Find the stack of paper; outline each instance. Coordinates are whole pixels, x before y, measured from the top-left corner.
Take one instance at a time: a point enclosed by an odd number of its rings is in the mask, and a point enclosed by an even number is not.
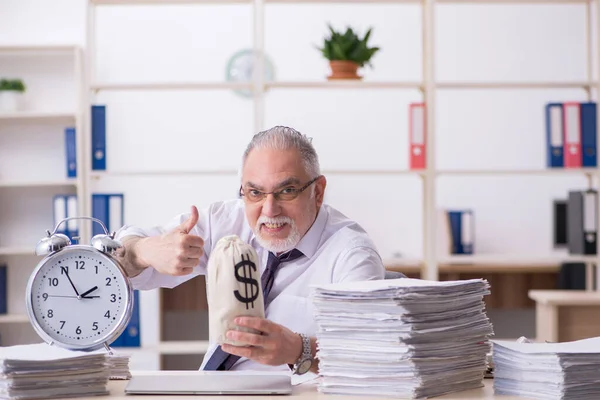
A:
[[[131,355],[122,352],[113,348],[110,353],[106,354],[108,365],[109,363],[110,379],[121,380],[130,379],[131,375],[129,365]]]
[[[486,370],[486,355],[490,350],[489,336],[494,332],[485,312],[483,296],[490,293],[488,282],[481,279],[443,282],[412,279],[396,279],[323,285],[313,287],[312,297],[317,325],[317,354],[321,379],[318,391],[335,394],[366,394],[410,398],[429,397],[483,386],[483,377]]]
[[[600,368],[600,337],[570,342],[556,343],[522,343],[510,341],[493,341],[493,356],[495,369],[494,376],[494,389],[497,394],[504,394],[541,399],[595,400],[600,399],[600,379],[598,372]]]
[[[107,387],[109,375],[108,365],[104,354],[74,352],[44,343],[39,344],[0,347],[0,399],[30,399],[79,397],[108,394]]]

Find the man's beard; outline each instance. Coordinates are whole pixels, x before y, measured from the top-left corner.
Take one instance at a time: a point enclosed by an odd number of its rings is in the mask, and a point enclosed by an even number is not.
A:
[[[294,248],[300,240],[300,234],[295,223],[291,218],[283,216],[281,217],[272,218],[261,216],[256,223],[255,231],[255,235],[258,242],[262,247],[276,254],[288,251]],[[278,239],[269,239],[262,237],[262,233],[260,229],[262,224],[282,224],[287,223],[290,228],[290,232],[286,238]]]

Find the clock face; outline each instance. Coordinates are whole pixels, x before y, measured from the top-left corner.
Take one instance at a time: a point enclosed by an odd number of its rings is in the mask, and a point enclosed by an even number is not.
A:
[[[88,246],[73,245],[65,248],[44,260],[36,269],[30,280],[28,288],[28,310],[35,328],[45,340],[54,342],[60,346],[75,349],[91,349],[101,347],[104,342],[116,339],[129,321],[132,297],[129,284],[117,265],[111,258]]]

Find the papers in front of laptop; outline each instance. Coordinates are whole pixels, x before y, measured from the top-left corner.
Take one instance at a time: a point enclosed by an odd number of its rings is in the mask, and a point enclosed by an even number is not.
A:
[[[490,293],[487,281],[478,279],[458,281],[431,281],[403,278],[402,279],[355,282],[314,286],[311,294],[317,324],[318,354],[321,379],[318,390],[325,393],[376,395],[409,398],[431,397],[483,386],[483,376],[486,369],[486,356],[490,350],[489,336],[494,332],[485,312],[483,296]]]
[[[510,341],[493,341],[494,379],[494,388],[496,393],[513,395],[541,399],[564,399],[583,400],[600,398],[600,380],[597,372],[600,367],[600,336],[576,341],[557,343],[522,343]]]
[[[44,343],[37,344],[0,347],[0,399],[17,399],[22,400],[38,398],[59,397],[65,398],[108,394],[107,385],[109,374],[105,355],[99,354],[71,351]]]

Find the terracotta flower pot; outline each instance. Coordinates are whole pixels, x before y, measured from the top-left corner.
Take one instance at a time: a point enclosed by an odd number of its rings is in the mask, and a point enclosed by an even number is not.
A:
[[[346,79],[361,79],[363,78],[356,73],[359,67],[357,63],[350,61],[334,60],[330,62],[330,66],[332,73],[328,78],[329,80]]]

